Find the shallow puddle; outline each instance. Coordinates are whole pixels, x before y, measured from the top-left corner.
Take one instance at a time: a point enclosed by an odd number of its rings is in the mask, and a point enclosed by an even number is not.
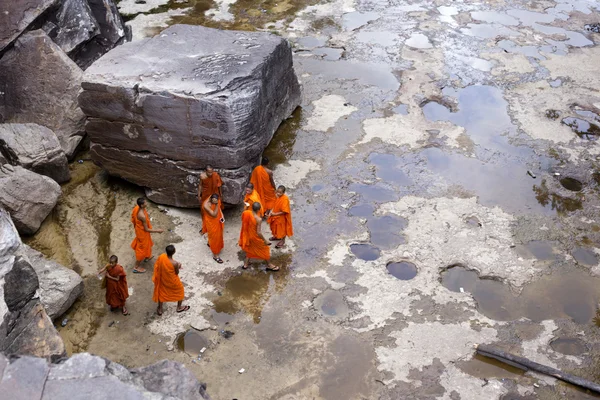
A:
[[[600,127],[585,120],[579,118],[573,117],[569,117],[562,119],[562,123],[570,127],[580,138],[588,140],[596,140],[600,134]]]
[[[583,184],[579,181],[573,178],[569,177],[565,177],[565,178],[560,179],[560,184],[566,189],[570,191],[578,192],[582,190],[583,188]]]
[[[587,324],[595,317],[597,301],[600,297],[600,278],[593,277],[576,269],[544,276],[524,287],[520,295],[514,295],[508,285],[496,280],[486,279],[481,279],[477,273],[460,266],[456,266],[448,269],[442,273],[442,285],[452,291],[459,292],[463,291],[471,294],[477,303],[479,311],[488,317],[497,320],[514,320],[524,317],[536,322],[549,319],[569,318],[579,324]]]
[[[376,166],[377,176],[379,178],[384,182],[393,183],[402,188],[412,185],[414,183],[403,170],[403,159],[393,154],[375,153],[371,153],[368,158],[368,162]]]
[[[208,347],[209,341],[196,331],[191,329],[178,335],[175,341],[178,349],[185,352],[194,357],[200,354],[200,351],[204,348]]]
[[[572,355],[577,356],[587,352],[587,348],[584,342],[577,338],[559,338],[551,341],[550,346],[556,351],[563,354],[568,355]]]
[[[598,255],[591,249],[581,247],[577,247],[572,251],[572,255],[577,262],[589,266],[594,266],[598,264]]]
[[[370,217],[373,215],[374,211],[374,206],[370,204],[360,204],[350,208],[348,212],[350,216],[363,217]]]
[[[406,219],[393,215],[383,215],[385,216],[370,217],[367,223],[367,227],[370,233],[370,242],[375,246],[383,248],[392,249],[407,242],[401,232],[407,226],[408,222]]]
[[[399,262],[395,262],[387,264],[386,268],[391,275],[401,280],[411,280],[416,276],[418,271],[416,267],[413,263],[406,261]]]
[[[472,359],[465,361],[461,361],[457,362],[457,366],[464,372],[470,375],[481,378],[515,378],[516,375],[523,376],[526,371],[502,362],[492,358],[483,356],[479,354],[475,354]]]
[[[313,304],[320,314],[326,317],[330,317],[343,318],[347,317],[349,313],[349,309],[342,295],[337,291],[331,290],[327,290],[316,297]]]
[[[380,17],[380,14],[373,12],[351,12],[343,15],[342,18],[342,27],[348,31],[352,31],[364,26]]]
[[[281,123],[269,144],[262,154],[269,158],[271,168],[288,161],[292,157],[294,145],[296,141],[296,136],[301,124],[302,118],[302,110],[299,106],[292,114],[292,115]]]
[[[386,202],[397,201],[399,196],[393,190],[383,186],[384,185],[376,184],[372,185],[360,183],[354,183],[349,186],[349,191],[359,193],[364,200],[369,201],[380,203]]]
[[[353,244],[349,246],[351,251],[357,258],[367,261],[372,261],[378,259],[380,256],[380,250],[376,247],[372,245],[368,244]]]
[[[533,185],[533,192],[535,193],[535,197],[539,204],[548,209],[555,210],[557,213],[562,214],[582,209],[583,205],[581,199],[578,197],[573,198],[569,197],[565,197],[555,193],[550,192],[547,186],[545,179],[542,179],[541,185]]]
[[[547,241],[531,241],[523,245],[518,245],[515,250],[522,256],[526,258],[535,258],[541,261],[546,261],[555,260],[558,254],[554,253],[554,247],[558,243]]]

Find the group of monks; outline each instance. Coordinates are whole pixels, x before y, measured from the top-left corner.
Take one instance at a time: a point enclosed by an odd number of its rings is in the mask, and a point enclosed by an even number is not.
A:
[[[290,202],[284,186],[275,187],[272,171],[268,167],[269,160],[263,156],[261,164],[254,169],[245,191],[242,225],[238,244],[245,253],[243,269],[247,269],[252,258],[267,261],[267,270],[278,271],[281,267],[271,264],[270,243],[276,241],[276,249],[285,246],[285,238],[293,235]],[[200,175],[198,194],[201,209],[202,223],[201,235],[206,235],[210,249],[216,262],[223,263],[219,255],[224,247],[223,233],[224,225],[221,177],[210,165]],[[163,315],[163,302],[177,302],[177,312],[183,312],[190,309],[182,304],[184,297],[184,288],[178,275],[183,266],[173,258],[176,248],[170,244],[155,262],[152,280],[154,284],[153,302],[158,303],[157,314]],[[135,237],[131,245],[135,253],[136,261],[133,272],[141,274],[147,272],[140,264],[152,258],[152,233],[163,233],[162,229],[153,229],[147,210],[147,201],[139,197],[131,215],[131,219],[135,232]],[[113,255],[106,266],[99,272],[99,276],[104,275],[103,284],[106,288],[106,301],[111,310],[121,308],[123,315],[130,315],[125,304],[129,295],[125,270],[118,262],[117,256]],[[262,223],[266,219],[273,235],[267,240],[261,231]]]

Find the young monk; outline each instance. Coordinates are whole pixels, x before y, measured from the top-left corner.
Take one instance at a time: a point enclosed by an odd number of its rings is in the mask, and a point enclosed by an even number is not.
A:
[[[204,202],[214,194],[218,194],[220,200],[222,197],[222,191],[221,193],[222,181],[220,175],[215,171],[211,165],[207,165],[204,172],[200,173],[200,183],[198,187],[198,199],[201,207],[202,227],[200,232],[202,235],[206,233],[207,229],[205,223],[205,214],[203,206]],[[219,204],[220,208],[221,204]]]
[[[252,205],[252,210],[247,210],[242,213],[242,226],[240,234],[239,245],[246,254],[244,262],[243,269],[247,269],[249,264],[249,259],[259,259],[267,261],[267,270],[277,271],[281,268],[270,263],[270,243],[264,237],[261,232],[261,225],[262,219],[260,216],[261,204],[255,201]]]
[[[106,302],[110,307],[111,311],[112,311],[121,307],[123,316],[130,315],[125,305],[126,300],[129,296],[128,291],[128,284],[126,278],[126,274],[123,267],[118,264],[118,259],[116,255],[112,255],[109,259],[109,263],[98,273],[100,274],[104,273],[106,280]]]
[[[256,202],[261,204],[260,211],[260,217],[264,216],[264,209],[262,205],[260,196],[254,187],[253,183],[248,183],[246,186],[246,192],[244,200],[245,206],[245,210],[252,210],[252,205]]]
[[[285,193],[286,189],[282,184],[277,188],[276,195],[277,198],[275,202],[272,210],[268,215],[268,221],[273,236],[268,240],[275,241],[279,241],[275,247],[279,249],[285,245],[285,237],[293,236],[292,219],[289,198]]]
[[[174,245],[170,245],[165,248],[166,253],[161,254],[154,265],[154,273],[152,278],[154,285],[153,301],[158,303],[157,313],[160,317],[163,313],[163,302],[177,302],[177,313],[189,310],[189,305],[182,306],[184,295],[184,288],[179,277],[179,272],[182,268],[181,264],[172,258],[176,251]]]
[[[275,184],[273,178],[273,172],[267,168],[269,161],[268,157],[263,157],[260,166],[255,167],[251,175],[250,181],[253,185],[259,196],[262,201],[261,203],[265,211],[267,212],[273,208],[276,198],[275,193]]]
[[[223,235],[224,223],[224,219],[222,211],[220,207],[218,194],[214,194],[204,201],[203,207],[205,215],[205,225],[208,235],[208,244],[213,254],[213,258],[217,263],[222,264],[223,262],[219,255],[224,246]]]
[[[153,242],[151,237],[151,233],[162,233],[163,229],[153,229],[147,210],[147,204],[144,198],[137,198],[137,204],[134,208],[131,215],[131,220],[134,226],[135,234],[136,236],[131,244],[131,248],[135,250],[136,262],[133,271],[135,273],[144,273],[146,272],[145,268],[140,267],[141,261],[146,261],[152,258],[152,250]]]

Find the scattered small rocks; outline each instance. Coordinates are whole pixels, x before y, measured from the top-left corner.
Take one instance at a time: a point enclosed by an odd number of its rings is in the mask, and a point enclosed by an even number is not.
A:
[[[587,24],[584,26],[586,30],[596,33],[600,33],[600,23],[593,23],[591,24]]]

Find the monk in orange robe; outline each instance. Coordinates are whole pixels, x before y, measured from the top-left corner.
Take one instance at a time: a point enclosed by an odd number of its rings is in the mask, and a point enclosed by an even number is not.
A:
[[[246,254],[244,262],[243,269],[247,269],[249,264],[249,259],[258,259],[267,261],[267,270],[278,271],[280,268],[270,263],[270,242],[265,239],[261,232],[261,227],[262,219],[259,214],[261,209],[261,204],[255,201],[252,205],[252,210],[247,210],[242,213],[242,226],[239,241],[239,245]]]
[[[166,246],[166,253],[161,254],[154,265],[154,273],[152,278],[154,285],[153,301],[158,303],[157,313],[159,316],[163,314],[163,302],[177,302],[177,313],[189,310],[189,305],[183,306],[182,304],[184,297],[184,288],[179,277],[179,272],[182,268],[181,264],[172,258],[176,251],[173,245]]]
[[[223,236],[224,224],[224,217],[219,204],[219,194],[213,194],[204,202],[203,206],[205,214],[205,225],[207,229],[208,239],[208,244],[213,254],[213,259],[221,265],[223,262],[219,255],[224,246]]]
[[[264,214],[264,208],[262,204],[260,196],[254,187],[253,183],[248,183],[246,186],[246,191],[244,199],[245,206],[245,210],[252,210],[252,205],[256,202],[261,204],[259,215],[261,219]]]
[[[130,315],[125,305],[126,304],[126,300],[129,296],[128,291],[128,284],[126,278],[126,274],[123,267],[119,265],[117,256],[113,255],[109,259],[109,263],[98,273],[100,274],[104,273],[106,281],[106,303],[110,306],[111,312],[115,309],[122,308],[122,315]]]
[[[153,242],[151,237],[151,233],[162,233],[163,229],[153,229],[147,210],[147,201],[143,198],[137,198],[137,204],[134,208],[131,215],[131,220],[134,227],[136,237],[134,239],[131,244],[131,248],[135,250],[136,262],[133,271],[135,273],[144,273],[146,272],[145,268],[141,268],[140,265],[142,261],[146,261],[152,258],[152,250]]]
[[[273,241],[280,240],[275,247],[279,249],[285,245],[285,237],[293,236],[292,219],[289,198],[285,193],[287,189],[281,185],[277,188],[276,195],[277,198],[271,211],[268,215],[268,221],[273,236],[269,240]]]
[[[204,235],[207,231],[205,220],[205,212],[203,206],[204,202],[214,194],[218,194],[220,200],[222,197],[222,191],[221,193],[222,181],[220,175],[215,171],[211,165],[207,165],[205,171],[200,174],[200,183],[198,187],[198,198],[201,209],[202,225],[201,234]],[[221,202],[219,205],[222,208]]]
[[[275,184],[273,178],[273,172],[267,168],[269,161],[267,157],[263,157],[260,166],[255,167],[251,175],[250,183],[252,183],[261,200],[261,204],[266,212],[273,208],[276,198],[275,191]]]

